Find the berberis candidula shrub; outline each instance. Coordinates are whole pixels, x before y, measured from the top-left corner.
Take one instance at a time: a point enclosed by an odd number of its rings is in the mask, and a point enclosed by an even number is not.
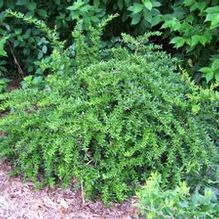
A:
[[[104,201],[115,200],[119,201],[134,193],[134,189],[141,183],[155,170],[159,171],[162,175],[163,182],[169,185],[174,184],[186,176],[198,172],[202,167],[211,163],[215,153],[215,143],[218,133],[216,115],[217,117],[218,94],[208,90],[200,91],[193,83],[181,79],[180,75],[176,73],[176,62],[166,54],[150,44],[146,44],[144,38],[135,39],[127,35],[123,35],[123,46],[105,51],[97,51],[99,36],[94,29],[89,40],[78,31],[74,33],[76,44],[76,60],[74,67],[63,61],[67,59],[67,53],[54,49],[49,65],[54,72],[46,77],[44,88],[28,87],[16,90],[5,95],[1,110],[9,110],[0,120],[1,139],[0,144],[0,155],[10,159],[17,171],[23,173],[24,177],[52,185],[58,182],[68,185],[76,178],[77,183],[83,185],[84,191],[87,197],[95,197],[100,196]]]

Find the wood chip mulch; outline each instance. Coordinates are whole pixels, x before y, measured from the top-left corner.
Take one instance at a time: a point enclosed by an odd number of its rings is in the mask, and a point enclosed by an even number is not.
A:
[[[0,163],[0,219],[137,219],[137,211],[135,207],[135,199],[130,200],[120,204],[112,204],[112,207],[108,208],[103,205],[100,201],[92,202],[90,201],[82,204],[81,192],[74,192],[69,189],[52,189],[47,187],[40,190],[35,190],[31,182],[23,183],[21,177],[10,177],[9,175],[11,167],[6,161]]]

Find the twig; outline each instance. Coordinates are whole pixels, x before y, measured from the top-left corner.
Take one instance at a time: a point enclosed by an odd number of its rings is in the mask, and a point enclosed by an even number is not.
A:
[[[10,43],[9,44],[10,50],[13,57],[15,63],[18,69],[19,74],[23,76],[24,76],[24,73],[16,57],[12,47]]]
[[[81,193],[82,203],[83,207],[85,203],[84,195],[83,182],[81,179]]]

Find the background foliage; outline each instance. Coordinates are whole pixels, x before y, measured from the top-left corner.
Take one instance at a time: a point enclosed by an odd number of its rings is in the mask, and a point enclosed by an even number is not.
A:
[[[176,49],[181,48],[181,53],[187,61],[193,72],[202,72],[207,81],[208,82],[212,80],[219,81],[219,62],[218,45],[219,37],[218,39],[219,21],[218,17],[219,13],[219,6],[218,1],[207,1],[186,0],[182,1],[177,1],[172,7],[173,9],[171,13],[168,13],[163,16],[164,22],[161,28],[169,29],[167,33],[171,39],[170,43],[172,43]],[[200,68],[205,65],[210,65],[207,67]],[[200,78],[196,77],[196,80],[200,80]],[[198,76],[197,74],[194,76]]]
[[[122,31],[136,35],[144,33],[149,30],[159,30],[162,26],[163,34],[161,37],[154,37],[151,39],[157,42],[163,44],[165,49],[175,54],[183,60],[184,65],[191,73],[196,82],[203,82],[202,77],[206,78],[206,82],[214,82],[219,80],[218,37],[219,24],[218,20],[219,6],[217,0],[210,1],[200,0],[202,1],[192,0],[169,1],[165,0],[118,0],[120,1],[106,0],[102,1],[96,0],[92,1],[86,0],[72,0],[64,1],[60,0],[50,1],[21,0],[17,1],[6,1],[0,0],[0,7],[2,11],[0,18],[1,25],[0,34],[3,36],[10,36],[7,45],[7,50],[9,57],[2,60],[0,64],[1,70],[10,75],[17,74],[22,78],[27,75],[32,74],[39,75],[43,73],[34,65],[35,61],[40,60],[52,51],[48,41],[37,28],[31,25],[26,25],[18,20],[9,18],[5,18],[3,11],[9,8],[44,20],[49,27],[56,28],[62,40],[66,40],[66,46],[74,53],[74,44],[72,40],[71,35],[76,20],[81,20],[81,29],[86,30],[90,24],[95,25],[107,14],[113,14],[118,13],[121,15],[111,23],[106,30],[103,37],[108,46],[118,43],[118,37]],[[5,72],[5,65],[9,68],[10,72]],[[20,66],[16,65],[16,59]]]

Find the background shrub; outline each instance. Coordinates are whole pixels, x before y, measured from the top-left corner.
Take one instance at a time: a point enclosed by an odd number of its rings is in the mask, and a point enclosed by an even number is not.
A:
[[[33,62],[43,59],[47,55],[51,53],[51,48],[49,42],[42,33],[42,32],[33,25],[27,24],[17,19],[9,18],[5,15],[4,10],[9,9],[16,11],[22,12],[28,16],[33,16],[37,18],[45,21],[49,27],[56,27],[62,37],[67,38],[71,34],[71,30],[70,23],[66,24],[69,20],[67,7],[70,5],[70,1],[61,1],[59,0],[51,1],[20,0],[16,1],[0,1],[0,8],[2,12],[0,16],[1,25],[0,32],[1,35],[10,35],[10,38],[7,44],[8,45],[7,49],[9,57],[5,59],[7,66],[11,71],[4,74],[11,76],[14,76],[14,72],[16,72],[16,77],[22,78],[30,74],[34,74],[38,75],[42,72],[37,72],[37,69]],[[18,71],[15,63],[14,56],[16,58],[22,70],[23,71]]]
[[[210,165],[216,153],[215,146],[215,136],[218,136],[217,121],[218,94],[210,90],[201,91],[190,82],[182,81],[176,71],[176,61],[171,59],[168,55],[161,51],[156,51],[157,46],[147,45],[147,38],[153,35],[149,33],[145,36],[135,39],[128,35],[123,34],[123,42],[127,47],[114,48],[110,50],[99,51],[100,43],[100,31],[107,21],[103,21],[97,30],[91,28],[88,37],[82,34],[79,27],[74,33],[76,45],[76,61],[71,62],[68,51],[64,51],[59,42],[54,48],[48,64],[44,59],[39,65],[43,71],[46,69],[54,73],[45,77],[45,85],[41,87],[34,87],[31,83],[25,88],[8,93],[4,97],[5,101],[0,110],[9,112],[0,120],[0,131],[5,134],[1,136],[0,147],[1,156],[6,156],[12,161],[18,172],[23,173],[26,178],[51,184],[59,181],[68,186],[74,176],[78,183],[83,185],[87,197],[95,197],[100,196],[104,201],[115,200],[120,201],[133,193],[133,189],[145,180],[153,170],[161,171],[164,184],[172,185],[179,181],[180,179],[198,172],[206,165]],[[85,64],[79,60],[86,60]],[[28,23],[29,19],[24,18]]]
[[[202,72],[207,81],[219,81],[219,66],[218,41],[219,19],[217,18],[219,11],[219,6],[218,1],[192,0],[186,0],[182,1],[174,1],[174,4],[172,4],[172,10],[171,10],[163,16],[162,22],[164,21],[163,27],[169,30],[164,34],[171,39],[170,43],[173,44],[176,49],[180,49],[178,53],[182,58],[186,59],[187,65],[189,67],[190,71],[195,73],[194,76],[195,80],[199,82],[201,80],[201,76],[200,72]]]
[[[0,22],[1,26],[0,31],[0,36],[6,36],[10,34],[10,38],[7,44],[7,50],[10,57],[2,59],[0,63],[1,69],[10,69],[10,72],[4,71],[7,76],[17,75],[21,78],[30,74],[42,75],[41,70],[33,64],[51,53],[51,48],[48,40],[40,31],[30,24],[24,24],[18,20],[5,17],[4,10],[8,8],[14,10],[19,11],[29,16],[33,16],[39,19],[43,19],[50,28],[56,28],[61,39],[66,41],[66,45],[73,55],[75,46],[70,34],[75,25],[75,21],[81,20],[81,28],[86,31],[90,24],[96,25],[105,15],[119,13],[120,15],[115,21],[110,23],[103,36],[104,41],[103,46],[111,46],[119,42],[118,37],[122,31],[134,35],[142,34],[150,30],[158,30],[162,27],[163,34],[162,37],[151,37],[152,40],[164,45],[165,50],[173,53],[182,59],[184,66],[186,66],[195,81],[201,83],[206,81],[202,79],[204,77],[207,82],[214,82],[219,80],[218,70],[219,66],[218,51],[218,9],[219,5],[217,0],[210,1],[208,0],[186,0],[178,1],[174,0],[170,1],[164,0],[121,0],[117,1],[109,0],[102,1],[76,0],[68,1],[58,0],[52,1],[21,0],[17,1],[0,1],[0,8],[2,12],[0,16]],[[15,63],[15,57],[21,67],[20,69]],[[175,49],[171,48],[173,44]]]

